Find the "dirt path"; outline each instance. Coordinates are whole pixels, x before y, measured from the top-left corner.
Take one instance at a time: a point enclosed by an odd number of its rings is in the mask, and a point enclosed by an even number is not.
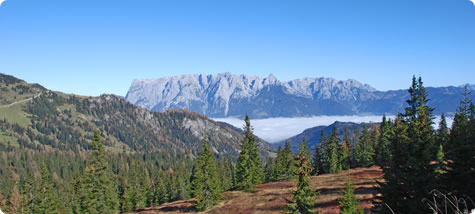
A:
[[[315,209],[322,213],[339,213],[338,200],[342,198],[342,191],[346,177],[350,175],[355,187],[355,193],[356,197],[360,202],[359,208],[367,210],[372,207],[373,201],[377,193],[378,185],[376,181],[382,181],[382,172],[380,168],[375,166],[368,168],[361,168],[348,170],[337,174],[330,174],[311,177],[311,186],[319,192],[319,196],[315,202]],[[254,213],[281,213],[285,210],[287,201],[292,199],[290,191],[295,189],[295,183],[291,181],[285,181],[281,182],[275,182],[259,185],[253,193],[246,193],[238,191],[229,191],[224,193],[222,203],[203,213],[214,214],[239,213],[241,214]],[[194,199],[174,202],[155,207],[138,210],[138,213],[144,214],[161,213],[192,213]]]
[[[36,98],[41,95],[41,93],[37,95],[36,95],[31,98],[28,98],[23,100],[17,101],[13,103],[2,106],[0,106],[0,108],[7,108],[17,104],[26,102],[32,100],[34,98]]]

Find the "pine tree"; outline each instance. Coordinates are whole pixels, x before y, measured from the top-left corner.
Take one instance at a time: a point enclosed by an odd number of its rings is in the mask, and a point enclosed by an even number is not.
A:
[[[115,212],[118,208],[118,201],[116,187],[111,179],[112,176],[109,170],[108,164],[106,160],[104,145],[102,144],[99,132],[95,131],[91,143],[92,150],[86,167],[84,171],[84,176],[82,184],[83,193],[81,199],[81,212],[94,213],[110,213]]]
[[[318,164],[318,174],[324,174],[329,172],[329,158],[327,141],[324,129],[323,129],[320,136],[320,141],[318,145],[317,146],[316,150],[320,150],[315,152],[314,163],[314,167],[317,167]]]
[[[262,164],[260,160],[260,156],[258,150],[256,140],[254,136],[248,115],[246,115],[245,120],[244,135],[244,139],[242,140],[241,151],[237,163],[237,171],[236,175],[237,183],[238,188],[245,191],[253,191],[256,185],[262,182],[263,175],[263,171]]]
[[[410,98],[407,102],[409,106],[405,109],[405,113],[397,118],[396,129],[392,141],[392,147],[393,157],[389,167],[383,169],[386,182],[382,184],[380,189],[383,199],[383,203],[385,203],[398,213],[424,213],[429,211],[422,200],[430,197],[429,193],[436,187],[435,172],[434,165],[430,163],[436,159],[436,150],[434,144],[434,131],[432,127],[432,111],[434,110],[427,105],[428,99],[420,77],[417,81],[414,76],[412,85],[409,90]]]
[[[372,145],[370,136],[367,127],[364,127],[362,134],[360,137],[360,139],[356,145],[355,156],[355,158],[359,167],[368,167],[374,164],[373,155],[374,157],[374,148]]]
[[[309,180],[308,176],[309,176],[312,170],[309,157],[307,155],[307,151],[305,141],[303,141],[301,145],[300,150],[298,154],[296,175],[298,176],[297,190],[292,192],[293,196],[293,201],[288,201],[288,208],[287,213],[299,213],[301,214],[312,213],[313,206],[317,193],[310,188],[309,184]]]
[[[349,175],[345,183],[345,187],[343,191],[343,199],[339,201],[340,207],[340,214],[354,214],[363,213],[363,210],[358,210],[357,208],[359,204],[359,202],[356,198],[354,194],[354,187],[351,181],[351,177],[350,179]]]
[[[139,208],[144,208],[146,205],[146,200],[145,196],[143,172],[137,160],[135,160],[129,169],[129,173],[128,178],[124,192],[122,196],[122,203],[121,207],[124,212],[132,211]]]
[[[391,122],[386,120],[386,116],[384,114],[382,120],[380,127],[380,134],[378,138],[378,142],[376,148],[376,158],[375,163],[384,168],[388,166],[392,156],[391,147],[390,134],[391,136]]]
[[[321,144],[318,144],[315,148],[314,156],[313,159],[312,163],[314,171],[313,169],[312,173],[314,173],[311,175],[321,175],[319,174],[323,173],[322,160],[322,148]]]
[[[295,168],[294,160],[291,148],[291,145],[289,141],[288,140],[285,144],[284,150],[283,153],[283,160],[282,160],[284,168],[283,171],[283,178],[281,179],[287,179],[291,178],[294,174]]]
[[[53,188],[53,185],[50,174],[44,161],[43,161],[40,166],[41,179],[38,188],[37,192],[38,196],[35,202],[34,201],[35,206],[33,206],[33,210],[32,208],[33,213],[56,213],[58,212],[56,208],[57,207],[56,202],[57,204],[57,196]]]
[[[341,158],[340,163],[341,161],[342,169],[345,170],[350,169],[351,158],[350,145],[350,139],[349,132],[347,128],[345,128],[344,131],[344,135],[343,142],[341,146]]]
[[[193,168],[192,181],[192,191],[193,195],[197,200],[196,204],[196,208],[201,211],[205,210],[213,206],[217,203],[220,198],[221,193],[221,189],[216,167],[215,162],[214,156],[210,150],[209,147],[208,141],[205,136],[203,140],[203,149],[200,153],[198,157],[195,161]]]
[[[340,171],[341,169],[341,165],[340,161],[341,159],[339,155],[341,153],[340,151],[341,147],[339,143],[339,137],[338,132],[336,126],[334,126],[332,131],[330,134],[328,141],[326,145],[327,147],[326,158],[328,158],[327,163],[328,163],[328,167],[327,171],[330,173],[335,173]]]
[[[470,197],[471,201],[475,201],[475,142],[475,115],[472,102],[469,98],[469,92],[467,88],[465,88],[464,98],[461,102],[453,121],[449,142],[447,146],[447,159],[451,160],[448,164],[447,182],[449,185],[449,190],[453,192],[453,194],[459,197]]]
[[[440,119],[439,125],[436,136],[436,140],[438,144],[445,148],[446,147],[448,142],[449,142],[449,131],[447,125],[446,119],[444,113],[442,113]]]

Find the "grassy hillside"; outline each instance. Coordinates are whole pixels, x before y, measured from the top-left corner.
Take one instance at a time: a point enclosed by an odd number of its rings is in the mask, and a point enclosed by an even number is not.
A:
[[[88,149],[88,142],[94,130],[99,130],[108,150],[118,152],[163,152],[170,155],[184,154],[191,157],[196,154],[205,133],[210,139],[210,143],[216,155],[236,157],[238,153],[242,134],[227,125],[215,122],[202,115],[182,110],[172,110],[165,112],[151,112],[145,109],[130,104],[121,97],[113,95],[103,95],[99,97],[84,97],[50,91],[36,84],[30,84],[11,76],[0,74],[0,118],[4,122],[0,127],[0,144],[7,146],[7,144],[34,149],[54,149],[78,151],[78,148]],[[263,155],[267,156],[268,144],[263,142]]]
[[[382,170],[376,166],[369,168],[360,168],[347,170],[337,174],[328,174],[310,177],[311,181],[311,187],[320,193],[314,204],[314,209],[322,213],[339,213],[338,201],[344,196],[342,192],[346,178],[350,176],[355,188],[356,199],[360,201],[359,208],[367,210],[371,208],[374,200],[377,193],[378,185],[376,181],[382,181]],[[236,191],[230,191],[225,193],[220,204],[204,213],[216,214],[233,213],[282,213],[286,208],[286,201],[291,199],[291,190],[295,190],[295,181],[285,181],[281,182],[275,182],[258,185],[255,191],[251,193],[247,193]],[[194,199],[187,200],[164,204],[160,206],[147,208],[138,210],[137,213],[143,214],[164,213],[194,213],[193,205]]]

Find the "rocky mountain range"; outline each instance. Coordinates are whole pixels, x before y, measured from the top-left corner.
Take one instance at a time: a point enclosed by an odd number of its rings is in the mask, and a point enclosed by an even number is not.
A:
[[[240,151],[240,142],[243,137],[242,131],[227,124],[214,121],[204,115],[184,110],[170,110],[163,112],[153,112],[128,102],[122,97],[107,94],[96,97],[86,97],[51,91],[37,84],[29,84],[24,81],[8,75],[0,74],[0,122],[0,146],[12,145],[21,148],[69,151],[78,151],[89,148],[89,142],[93,131],[99,131],[108,151],[132,153],[139,152],[150,152],[165,156],[194,157],[201,148],[203,136],[207,135],[211,148],[216,155],[224,157],[237,157]],[[267,157],[271,145],[261,140],[260,145],[262,156]]]
[[[253,118],[288,117],[319,115],[336,115],[395,114],[403,111],[408,94],[406,89],[386,91],[379,91],[366,84],[351,79],[344,81],[336,80],[332,78],[306,78],[289,81],[281,81],[271,74],[265,78],[256,76],[238,75],[227,73],[211,75],[204,75],[200,74],[175,76],[156,79],[133,80],[125,100],[153,111],[165,111],[169,109],[183,109],[204,114],[210,117],[242,117],[247,113]],[[429,104],[435,108],[435,113],[454,113],[464,93],[464,87],[426,87],[431,100]],[[473,89],[473,85],[469,85],[468,89]]]

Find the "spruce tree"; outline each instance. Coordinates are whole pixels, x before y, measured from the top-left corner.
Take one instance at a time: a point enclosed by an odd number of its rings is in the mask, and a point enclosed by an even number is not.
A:
[[[344,135],[343,142],[341,146],[341,158],[340,163],[341,161],[342,169],[345,170],[350,169],[351,158],[350,145],[350,136],[349,132],[347,128],[345,128],[344,131]]]
[[[220,198],[221,194],[221,186],[217,172],[214,155],[210,152],[208,141],[205,136],[203,140],[203,149],[200,153],[198,157],[195,161],[193,168],[192,181],[192,190],[193,196],[197,199],[196,204],[196,208],[201,211],[205,210],[213,206],[217,203]]]
[[[351,181],[351,177],[350,179],[349,175],[345,183],[345,187],[343,191],[343,199],[339,201],[340,209],[340,214],[354,214],[363,213],[363,210],[358,210],[357,208],[359,204],[359,202],[356,198],[354,192],[354,187]]]
[[[289,141],[288,140],[285,144],[284,150],[283,153],[283,160],[282,160],[284,168],[282,174],[283,172],[283,179],[287,179],[291,178],[294,174],[295,168],[294,164],[295,165],[293,156],[291,148],[291,145]]]
[[[432,113],[433,109],[427,105],[428,99],[421,78],[417,80],[414,76],[412,85],[408,91],[410,96],[409,100],[407,100],[408,106],[405,110],[404,114],[399,116],[397,120],[396,129],[392,140],[392,147],[393,157],[389,167],[384,169],[384,177],[386,182],[381,185],[380,191],[382,192],[383,202],[392,208],[396,213],[425,213],[429,211],[427,206],[423,203],[423,199],[430,198],[429,192],[436,187],[435,165],[431,163],[436,159],[436,148],[434,145],[434,131],[432,127]]]
[[[339,137],[338,132],[336,126],[334,126],[332,132],[331,132],[328,140],[326,145],[327,147],[326,157],[324,157],[329,159],[326,161],[328,164],[328,172],[331,173],[335,173],[340,171],[341,169],[341,165],[340,161],[341,159],[339,155],[340,153],[341,147],[339,143]]]
[[[439,145],[442,145],[442,147],[446,148],[447,144],[449,141],[449,131],[447,125],[446,119],[444,113],[442,113],[440,119],[439,125],[436,136],[436,140]]]
[[[263,176],[263,172],[262,163],[261,163],[256,140],[254,136],[248,115],[246,115],[245,120],[244,134],[244,138],[241,145],[241,151],[237,163],[237,174],[236,172],[237,185],[240,190],[249,191],[253,191],[256,185],[262,182]]]
[[[318,155],[320,156],[315,156],[317,157],[314,157],[319,159],[314,159],[314,163],[319,165],[318,172],[318,174],[324,174],[329,173],[329,158],[327,141],[324,129],[323,128],[321,133],[319,145],[317,145],[317,149],[319,150],[319,153],[316,152],[315,155],[319,154]]]
[[[390,136],[391,134],[391,122],[387,120],[385,115],[383,115],[382,121],[380,127],[380,134],[378,138],[378,142],[375,150],[376,154],[376,158],[375,163],[383,168],[388,166],[392,156]]]
[[[118,208],[118,195],[116,191],[116,186],[111,179],[113,177],[109,169],[108,163],[106,159],[105,149],[100,137],[99,132],[95,131],[91,143],[92,150],[88,159],[86,168],[84,170],[84,177],[82,180],[82,187],[83,193],[81,199],[81,212],[94,213],[114,213]]]
[[[322,160],[322,148],[321,144],[318,144],[315,148],[314,156],[313,159],[312,163],[313,167],[312,175],[321,175],[319,174],[323,173]]]
[[[293,201],[288,201],[288,208],[287,213],[301,213],[299,214],[313,213],[312,210],[316,195],[316,192],[310,188],[309,178],[312,169],[309,157],[307,155],[308,150],[306,147],[305,141],[303,141],[300,148],[299,152],[297,156],[298,157],[296,166],[297,166],[296,172],[295,172],[298,178],[297,190],[292,192],[293,197]]]
[[[475,201],[475,132],[475,116],[472,102],[469,98],[469,92],[467,88],[465,88],[464,98],[461,102],[453,121],[449,142],[447,146],[447,159],[451,160],[448,164],[447,182],[449,185],[449,190],[453,192],[453,194],[459,197],[470,197],[471,201]]]
[[[370,135],[366,126],[365,126],[360,137],[360,139],[356,145],[355,156],[356,162],[357,160],[358,167],[368,167],[374,164],[374,159],[373,161],[374,153],[374,148],[371,142],[371,140]]]

